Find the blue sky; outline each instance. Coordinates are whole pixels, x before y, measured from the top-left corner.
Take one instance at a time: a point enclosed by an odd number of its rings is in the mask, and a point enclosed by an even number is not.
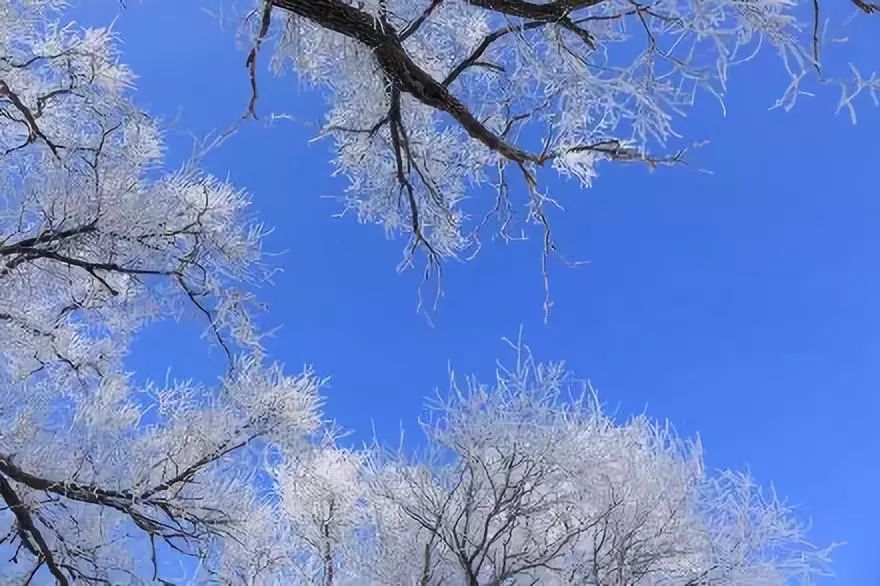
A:
[[[252,192],[257,215],[274,228],[266,249],[285,253],[271,259],[284,270],[258,294],[271,308],[262,321],[268,327],[282,326],[268,344],[271,355],[294,369],[307,362],[331,377],[326,412],[365,441],[374,426],[380,438],[397,439],[401,423],[414,435],[424,396],[447,383],[448,367],[492,377],[496,358],[506,357],[501,339],[524,329],[526,340],[540,358],[566,361],[579,376],[590,378],[609,407],[624,416],[647,409],[654,417],[670,419],[683,435],[701,433],[710,467],[749,468],[761,481],[771,483],[813,521],[812,539],[817,543],[848,542],[836,555],[837,584],[880,584],[880,455],[880,395],[880,201],[876,179],[880,112],[864,101],[858,127],[834,112],[837,93],[831,88],[788,113],[767,110],[783,88],[776,62],[765,58],[734,73],[725,119],[709,97],[678,126],[691,138],[713,141],[692,155],[693,166],[649,172],[633,166],[606,166],[592,190],[582,190],[573,182],[551,181],[549,187],[568,211],[553,216],[558,242],[568,256],[592,261],[577,269],[553,266],[553,309],[549,325],[543,322],[538,240],[508,245],[491,242],[473,262],[446,266],[443,296],[431,327],[416,310],[419,273],[396,274],[403,241],[386,241],[380,228],[333,217],[340,204],[322,196],[342,193],[344,181],[331,177],[329,143],[309,143],[323,114],[320,97],[300,87],[293,76],[276,79],[262,69],[260,110],[292,113],[299,122],[252,123],[207,159],[208,168]],[[93,3],[76,13],[83,23],[103,23],[117,16],[124,58],[139,75],[137,102],[172,128],[200,135],[223,128],[241,114],[248,98],[245,52],[235,45],[234,34],[200,9],[206,3],[156,0],[121,7],[115,2]],[[138,340],[130,363],[140,377],[215,377],[220,357],[207,355],[195,324],[153,326]],[[876,24],[855,20],[846,58],[877,67],[880,44]],[[171,131],[169,159],[174,165],[189,153],[191,137]]]

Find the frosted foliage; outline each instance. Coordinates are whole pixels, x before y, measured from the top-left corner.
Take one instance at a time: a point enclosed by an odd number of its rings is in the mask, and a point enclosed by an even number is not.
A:
[[[384,455],[371,460],[369,477],[373,523],[368,547],[361,549],[362,579],[378,584],[643,584],[648,585],[805,583],[824,568],[827,553],[807,544],[789,509],[772,494],[764,492],[746,475],[730,472],[706,474],[699,445],[682,441],[667,427],[641,416],[619,424],[601,412],[593,393],[584,393],[560,365],[539,365],[526,358],[514,370],[502,372],[494,387],[472,381],[442,397],[425,428],[430,447],[426,456],[415,460]]]
[[[117,62],[109,30],[79,30],[54,24],[42,14],[55,3],[8,1],[2,3],[3,35],[0,50],[0,147],[3,153],[0,182],[4,188],[0,209],[0,252],[3,262],[0,296],[0,330],[7,356],[2,373],[15,383],[41,369],[47,377],[61,369],[69,387],[71,368],[82,379],[104,372],[117,360],[133,330],[160,313],[176,313],[181,305],[196,306],[209,317],[213,329],[246,344],[255,345],[249,322],[240,307],[248,301],[231,284],[253,274],[259,258],[260,227],[247,222],[247,197],[233,186],[191,168],[161,175],[154,172],[163,151],[159,128],[128,101],[123,92],[131,83],[132,74]]]
[[[536,365],[526,352],[490,386],[471,378],[437,398],[424,423],[421,453],[344,447],[320,413],[322,379],[309,369],[293,375],[266,360],[252,316],[257,307],[247,290],[268,275],[259,254],[263,230],[249,218],[247,194],[190,163],[174,173],[163,170],[161,129],[128,98],[134,75],[117,60],[112,32],[60,24],[63,1],[0,0],[0,349],[0,582],[45,584],[525,584],[787,584],[823,572],[828,552],[810,547],[792,511],[744,474],[705,472],[699,446],[678,439],[669,428],[643,417],[617,422],[559,365]],[[452,203],[489,167],[515,161],[528,174],[535,163],[527,152],[480,131],[508,126],[500,102],[485,99],[479,120],[439,99],[431,104],[411,86],[390,89],[374,71],[376,53],[301,16],[288,20],[281,44],[302,72],[318,83],[331,70],[344,73],[334,85],[330,132],[338,142],[341,169],[357,184],[351,204],[395,230],[424,225],[423,243],[439,254],[453,254],[468,242],[459,229],[465,218]],[[226,373],[212,386],[189,380],[144,384],[123,368],[133,337],[152,321],[170,317],[198,319],[226,359]],[[508,96],[511,112],[526,107],[538,92],[551,102],[608,90],[607,83],[576,84],[568,58],[550,49],[566,32],[537,25],[515,35],[543,40],[511,43],[498,55],[507,63],[546,62],[554,73],[531,72],[505,81],[468,69],[448,84],[467,98]],[[423,61],[430,75],[441,76],[499,23],[472,3],[441,2],[406,36],[407,52]],[[786,11],[774,4],[749,4],[736,16],[785,47]],[[723,29],[725,43],[744,44],[742,25],[716,21],[726,3],[704,5],[691,25],[699,38]],[[662,116],[629,115],[636,106],[605,93],[609,105],[589,115],[632,121],[632,145],[640,142],[636,121],[653,119],[644,132],[663,136]],[[415,3],[358,2],[371,31],[382,20],[419,22]],[[588,180],[596,161],[622,153],[572,148],[553,162]],[[575,121],[559,125],[548,153],[583,139],[584,125]],[[339,129],[388,115],[372,136]],[[348,6],[336,0],[284,1],[293,8]],[[599,19],[596,42],[625,32]],[[416,220],[396,198],[421,206]],[[460,125],[443,123],[436,108],[456,118]],[[617,84],[634,84],[631,74],[618,73]],[[382,62],[393,68],[394,52]],[[427,187],[442,177],[442,189]]]
[[[242,285],[266,273],[260,264],[261,228],[249,221],[246,193],[189,165],[172,174],[161,170],[162,142],[159,127],[128,100],[133,74],[117,61],[112,31],[57,24],[61,2],[4,0],[0,2],[0,301],[0,492],[3,502],[0,574],[4,583],[138,583],[170,576],[160,560],[168,556],[201,558],[205,570],[222,565],[223,541],[232,540],[244,551],[256,551],[261,542],[243,523],[265,507],[252,479],[268,466],[267,458],[297,452],[318,425],[318,379],[309,370],[292,377],[262,363],[258,338],[248,316],[252,304]],[[122,367],[133,335],[154,318],[180,316],[201,320],[210,337],[230,353],[230,370],[218,386],[207,388],[192,382],[136,386]]]
[[[705,472],[700,443],[681,440],[670,427],[641,416],[620,423],[603,413],[592,390],[573,378],[561,364],[537,364],[525,352],[512,370],[501,370],[494,385],[485,385],[472,378],[436,398],[423,424],[425,447],[416,455],[375,447],[359,452],[342,449],[329,442],[320,443],[275,467],[280,515],[268,531],[260,570],[247,558],[227,570],[247,584],[587,584],[679,586],[698,584],[749,585],[809,584],[812,578],[827,571],[829,550],[817,549],[804,539],[804,529],[792,512],[773,492],[762,489],[748,475],[731,471]]]
[[[458,255],[478,245],[477,235],[489,216],[504,236],[518,212],[511,185],[528,194],[522,218],[547,226],[546,205],[554,200],[540,190],[538,170],[546,166],[589,187],[605,161],[639,161],[651,165],[679,162],[683,149],[708,137],[680,137],[674,123],[700,96],[723,102],[733,66],[746,62],[765,50],[779,59],[778,105],[789,109],[810,84],[831,83],[842,87],[840,107],[855,114],[854,101],[880,90],[875,76],[845,75],[839,83],[829,71],[817,76],[826,23],[825,2],[815,30],[813,4],[781,0],[662,0],[640,3],[629,0],[372,0],[271,0],[279,27],[274,63],[278,71],[288,70],[325,91],[329,107],[323,134],[332,138],[338,172],[349,179],[347,206],[362,219],[411,236],[409,252],[423,245],[432,260]],[[495,205],[462,205],[470,194],[483,194],[483,185],[496,193]],[[878,12],[872,5],[856,1],[851,11]]]
[[[300,584],[330,584],[338,582],[357,583],[359,578],[347,562],[349,548],[354,547],[359,538],[358,532],[365,527],[364,488],[362,477],[364,455],[339,449],[328,445],[318,451],[306,454],[282,469],[278,476],[283,508],[293,536],[289,544],[295,548],[291,559]]]

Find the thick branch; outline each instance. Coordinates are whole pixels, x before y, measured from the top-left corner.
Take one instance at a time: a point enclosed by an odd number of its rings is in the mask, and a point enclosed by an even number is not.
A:
[[[67,577],[57,563],[51,550],[39,530],[35,525],[29,509],[26,504],[22,501],[4,475],[0,474],[0,495],[14,515],[16,519],[20,537],[28,548],[32,547],[30,540],[34,542],[39,551],[34,553],[38,556],[41,562],[45,563],[50,572],[56,579],[58,585],[67,586],[69,582]]]
[[[35,116],[31,111],[11,89],[4,80],[0,80],[0,98],[7,98],[17,110],[24,116],[26,124],[28,128],[28,140],[25,144],[33,142],[36,138],[40,138],[45,142],[52,152],[55,157],[59,157],[58,146],[53,143],[42,131],[37,124]]]
[[[128,491],[120,491],[108,490],[92,485],[80,485],[76,483],[51,481],[31,474],[14,464],[8,456],[0,456],[0,474],[7,476],[17,482],[34,490],[38,490],[55,494],[78,501],[92,504],[107,505],[111,503],[125,502],[130,503],[135,500],[135,495]]]
[[[544,4],[540,4],[523,0],[467,0],[471,5],[511,16],[544,21],[563,19],[573,11],[597,5],[605,0],[558,0]]]
[[[536,162],[538,157],[510,144],[479,121],[444,85],[433,78],[413,61],[404,48],[399,34],[390,24],[339,0],[272,0],[275,6],[310,20],[323,27],[358,41],[371,49],[386,76],[397,89],[412,96],[424,104],[448,114],[457,121],[468,134],[505,158],[519,163]]]
[[[36,236],[24,239],[9,245],[0,246],[0,255],[5,255],[25,252],[27,250],[31,250],[36,246],[53,242],[96,231],[96,225],[94,221],[90,223],[66,230],[57,231],[53,230],[44,231]]]
[[[116,263],[86,261],[54,252],[46,249],[22,246],[16,251],[22,255],[13,259],[6,264],[8,270],[25,262],[39,258],[50,259],[65,264],[81,268],[96,277],[95,271],[100,271],[133,275],[150,275],[171,276],[178,275],[180,271],[170,270],[142,269],[130,267],[125,267]]]

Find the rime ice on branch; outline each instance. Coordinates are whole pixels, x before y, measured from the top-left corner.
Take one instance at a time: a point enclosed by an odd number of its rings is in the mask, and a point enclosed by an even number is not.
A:
[[[362,219],[411,236],[406,259],[420,246],[432,261],[458,255],[476,246],[484,211],[470,223],[461,202],[482,183],[495,187],[496,202],[484,206],[504,237],[515,215],[511,181],[527,194],[525,219],[544,225],[546,253],[554,249],[544,209],[554,201],[539,188],[538,169],[548,166],[588,187],[604,161],[642,162],[651,166],[677,162],[689,144],[674,128],[674,117],[686,113],[700,94],[723,100],[732,67],[750,60],[761,50],[776,52],[780,62],[780,105],[790,108],[812,79],[827,82],[834,78],[819,70],[826,9],[838,16],[842,9],[827,2],[799,3],[787,0],[347,0],[261,0],[256,4],[271,10],[279,23],[274,61],[278,71],[291,66],[300,76],[327,91],[330,107],[323,133],[334,140],[337,170],[349,179],[348,206]],[[877,93],[880,79],[857,75],[844,83],[841,107],[851,109],[854,97]],[[844,5],[852,12],[875,13],[878,5],[855,0]],[[268,19],[257,36],[267,36]]]
[[[0,496],[3,505],[0,574],[5,582],[128,583],[135,577],[159,580],[162,556],[193,556],[215,568],[238,547],[251,552],[249,524],[267,508],[252,479],[265,466],[267,455],[295,452],[318,426],[318,381],[311,372],[291,377],[253,357],[230,359],[230,372],[219,386],[209,389],[189,381],[164,387],[135,387],[122,365],[133,335],[150,320],[190,312],[203,321],[209,334],[230,354],[259,356],[259,342],[249,316],[251,301],[241,284],[265,271],[259,264],[262,229],[248,219],[248,197],[235,187],[189,166],[171,174],[161,170],[161,131],[125,96],[134,76],[117,58],[109,30],[83,30],[57,23],[62,2],[42,0],[1,0],[0,5],[0,337]]]
[[[667,426],[642,416],[618,423],[602,412],[590,388],[571,378],[561,364],[536,364],[525,352],[512,371],[501,371],[494,385],[471,379],[439,396],[423,427],[427,446],[415,457],[376,448],[365,457],[342,451],[303,463],[305,471],[283,477],[281,485],[285,507],[294,522],[293,534],[301,539],[297,558],[305,560],[303,584],[491,584],[612,585],[616,586],[777,585],[805,583],[826,568],[827,553],[804,542],[803,529],[774,493],[761,490],[747,475],[726,471],[710,475],[704,469],[700,444],[683,441]]]

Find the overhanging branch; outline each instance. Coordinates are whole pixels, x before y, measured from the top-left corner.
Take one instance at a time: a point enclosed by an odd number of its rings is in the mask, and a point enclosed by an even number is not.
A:
[[[396,89],[413,97],[425,105],[448,114],[472,137],[503,157],[521,164],[538,160],[537,156],[509,143],[478,120],[447,88],[414,62],[405,49],[398,31],[385,20],[376,18],[369,14],[339,0],[272,0],[275,6],[307,19],[323,27],[360,42],[372,50],[382,71]]]

